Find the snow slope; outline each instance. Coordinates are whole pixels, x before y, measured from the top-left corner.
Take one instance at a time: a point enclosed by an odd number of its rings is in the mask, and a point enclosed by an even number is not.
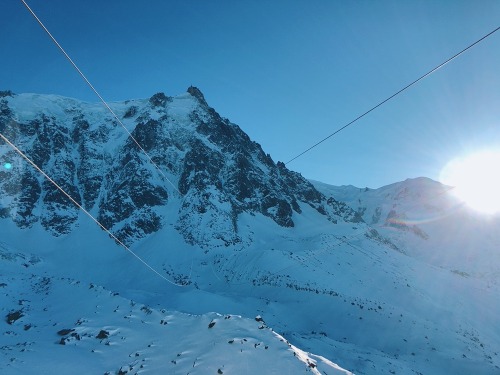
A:
[[[109,244],[107,236],[90,226],[80,228],[82,237],[76,233],[54,240],[41,231],[28,238],[21,232],[17,238],[9,231],[13,242],[43,258],[43,268],[55,280],[79,280],[86,288],[92,282],[118,292],[124,299],[136,301],[139,306],[146,305],[155,310],[174,310],[203,315],[210,311],[252,318],[260,314],[266,323],[295,346],[330,359],[357,374],[414,374],[467,373],[492,374],[498,365],[498,343],[500,339],[496,323],[499,309],[498,287],[473,277],[466,277],[442,268],[434,267],[380,244],[375,244],[364,235],[370,230],[355,229],[346,224],[333,231],[318,219],[311,208],[303,207],[306,218],[297,221],[296,229],[276,228],[271,226],[268,218],[242,217],[239,226],[254,231],[258,242],[246,248],[203,248],[186,244],[175,230],[159,232],[133,247],[147,261],[184,286],[176,287],[155,276],[118,246]],[[71,314],[72,303],[57,308],[65,314]],[[11,302],[6,308],[5,315],[14,308]],[[78,318],[63,322],[70,326]],[[94,307],[100,302],[90,302],[89,306]]]
[[[119,294],[92,283],[84,283],[71,278],[52,276],[47,271],[43,259],[14,250],[4,244],[0,244],[1,296],[0,310],[3,317],[1,332],[0,370],[2,374],[29,374],[34,372],[42,374],[91,373],[121,374],[130,373],[153,374],[163,373],[174,374],[254,374],[313,373],[350,374],[326,359],[306,353],[292,345],[284,338],[270,329],[260,318],[246,319],[240,316],[212,313],[193,315],[153,308],[123,297]]]
[[[435,266],[445,268],[465,277],[472,276],[485,279],[496,285],[500,280],[500,216],[485,215],[468,208],[453,195],[453,188],[425,178],[408,179],[408,180],[377,189],[361,189],[351,186],[334,187],[318,182],[313,182],[317,189],[347,203],[361,215],[365,222],[395,243],[406,254]]]

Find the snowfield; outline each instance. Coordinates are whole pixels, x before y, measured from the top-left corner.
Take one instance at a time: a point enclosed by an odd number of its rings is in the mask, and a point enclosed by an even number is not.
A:
[[[209,313],[202,315],[187,314],[163,309],[159,310],[123,297],[98,285],[85,283],[70,278],[47,276],[44,261],[35,256],[12,251],[3,243],[0,255],[0,267],[2,278],[1,311],[3,316],[0,358],[0,370],[2,374],[27,374],[35,372],[42,374],[92,373],[121,374],[131,373],[152,374],[162,373],[175,374],[256,374],[310,373],[351,374],[333,363],[321,357],[309,354],[295,347],[266,325],[261,317],[250,319],[228,314]]]

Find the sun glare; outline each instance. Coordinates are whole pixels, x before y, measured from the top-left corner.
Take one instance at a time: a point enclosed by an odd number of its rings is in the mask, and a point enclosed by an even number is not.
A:
[[[441,173],[441,181],[445,184],[455,187],[454,192],[456,196],[470,207],[480,212],[488,214],[493,214],[500,213],[500,151],[482,151],[462,158],[458,158],[448,163]]]

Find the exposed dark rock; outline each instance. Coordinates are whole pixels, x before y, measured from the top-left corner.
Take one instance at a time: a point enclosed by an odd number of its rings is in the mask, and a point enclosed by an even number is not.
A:
[[[165,107],[170,100],[171,102],[171,98],[167,97],[163,92],[159,92],[151,97],[149,100],[150,104],[154,107]]]
[[[273,196],[266,196],[262,201],[261,212],[266,216],[270,217],[277,223],[281,226],[286,227],[293,227],[294,223],[291,217],[293,212],[289,203],[283,199],[278,198]]]
[[[138,110],[138,107],[136,106],[132,106],[128,108],[123,117],[125,118],[129,118],[133,117],[137,114]]]
[[[7,314],[6,319],[7,323],[10,325],[11,325],[24,316],[24,315],[22,310],[18,310],[16,311],[12,311]]]
[[[4,97],[9,96],[11,97],[15,95],[14,94],[11,90],[6,90],[4,91],[0,91],[0,97]]]
[[[62,329],[57,332],[57,334],[61,336],[65,336],[73,332],[75,330],[73,329]]]
[[[5,130],[7,125],[12,118],[12,110],[9,108],[8,103],[6,100],[2,99],[1,101],[0,99],[0,131],[5,134]]]
[[[206,101],[203,94],[202,93],[197,87],[191,86],[187,89],[187,92],[199,100],[202,104],[207,105]]]
[[[109,332],[105,330],[99,330],[101,331],[97,334],[96,338],[99,339],[105,339],[109,337]]]
[[[155,146],[161,129],[161,124],[155,120],[150,119],[145,123],[141,122],[137,124],[132,134],[141,146],[143,148],[148,152],[152,150]]]
[[[40,196],[42,191],[37,177],[32,170],[26,170],[21,174],[8,176],[8,179],[4,180],[3,188],[6,194],[14,195],[16,198],[9,208],[6,208],[14,221],[19,227],[24,228],[31,227],[32,224],[38,221],[38,217],[32,213]]]

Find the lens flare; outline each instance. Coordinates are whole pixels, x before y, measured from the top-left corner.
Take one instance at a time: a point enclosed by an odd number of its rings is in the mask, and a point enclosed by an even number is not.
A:
[[[465,157],[454,159],[445,166],[441,173],[441,182],[455,187],[454,191],[454,195],[464,202],[470,207],[480,212],[485,213],[490,215],[500,213],[500,151],[481,151]]]
[[[7,163],[4,164],[4,168],[8,170],[12,168],[12,164],[7,162]]]

